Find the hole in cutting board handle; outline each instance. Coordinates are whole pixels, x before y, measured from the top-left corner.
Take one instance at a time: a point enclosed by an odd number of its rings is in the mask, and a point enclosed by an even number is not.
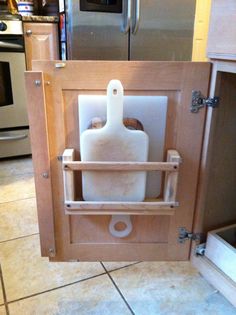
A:
[[[113,95],[117,95],[118,93],[117,89],[113,89]]]
[[[112,215],[111,220],[109,224],[109,231],[114,237],[123,238],[128,236],[132,231],[132,225],[130,217],[130,215]]]
[[[116,231],[122,231],[126,229],[127,228],[127,224],[126,223],[122,221],[117,221],[119,222],[115,223],[114,227]]]

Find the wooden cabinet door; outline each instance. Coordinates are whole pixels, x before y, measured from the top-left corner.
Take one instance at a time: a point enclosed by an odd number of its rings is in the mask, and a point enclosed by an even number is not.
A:
[[[27,70],[32,70],[32,60],[52,60],[59,59],[59,55],[58,32],[58,25],[51,23],[24,23],[25,48],[26,52],[26,58]]]
[[[179,228],[184,227],[191,231],[193,222],[205,120],[206,111],[204,107],[197,113],[190,112],[192,90],[199,90],[207,96],[210,72],[210,63],[180,62],[140,62],[72,61],[60,63],[42,61],[34,63],[34,71],[26,74],[29,116],[36,187],[42,255],[51,257],[52,261],[67,261],[71,260],[90,261],[115,261],[154,260],[189,260],[190,242],[178,243]],[[133,230],[131,234],[124,238],[115,238],[109,232],[108,226],[111,216],[107,213],[103,215],[71,215],[65,214],[62,164],[60,157],[66,148],[74,148],[76,153],[76,159],[79,159],[79,142],[78,95],[83,94],[105,94],[107,85],[111,79],[119,79],[122,83],[126,95],[164,95],[168,97],[168,105],[164,147],[166,153],[168,149],[176,149],[180,154],[183,160],[180,169],[177,196],[179,207],[175,208],[171,216],[163,210],[159,215],[132,215]],[[81,176],[77,173],[75,186],[78,190],[76,194],[81,195]],[[145,103],[142,108],[145,112]]]

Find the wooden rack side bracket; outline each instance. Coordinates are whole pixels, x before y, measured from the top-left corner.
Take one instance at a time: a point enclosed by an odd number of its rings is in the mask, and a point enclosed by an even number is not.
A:
[[[177,190],[179,165],[181,162],[181,158],[179,154],[176,150],[168,150],[167,157],[167,162],[86,162],[74,161],[74,149],[66,149],[63,154],[62,159],[64,189],[65,211],[66,214],[74,215],[89,214],[93,215],[116,214],[155,215],[173,215],[175,210],[173,209],[178,206],[178,202],[176,202],[176,196]],[[160,200],[156,199],[146,200],[142,202],[127,202],[89,201],[75,201],[74,184],[74,171],[78,170],[83,171],[166,171],[164,190],[164,199]]]

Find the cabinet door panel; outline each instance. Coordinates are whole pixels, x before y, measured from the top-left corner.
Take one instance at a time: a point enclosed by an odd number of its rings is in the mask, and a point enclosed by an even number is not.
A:
[[[206,95],[208,90],[210,63],[174,62],[130,62],[68,61],[62,69],[55,69],[55,62],[34,62],[34,72],[28,73],[26,78],[32,142],[36,144],[38,139],[46,139],[47,146],[42,146],[33,145],[33,156],[36,178],[39,218],[42,252],[43,256],[50,256],[50,240],[55,242],[55,256],[50,260],[61,261],[75,260],[88,261],[105,260],[109,261],[122,260],[187,260],[189,256],[190,242],[188,241],[183,244],[178,243],[178,227],[185,227],[191,231],[193,221],[205,118],[205,108],[195,114],[190,112],[192,90],[199,90]],[[64,210],[62,167],[61,162],[58,158],[63,152],[65,148],[75,148],[76,158],[79,159],[78,94],[105,94],[108,82],[114,78],[119,79],[124,86],[125,94],[130,95],[168,95],[168,104],[167,121],[165,137],[165,152],[169,149],[177,149],[183,159],[180,169],[177,197],[179,204],[172,216],[164,215],[147,216],[147,215],[132,216],[133,231],[127,238],[119,239],[111,236],[108,229],[109,215],[65,215]],[[31,83],[37,76],[42,79],[42,74],[36,71],[42,71],[44,79],[51,82],[40,89],[45,91],[45,103],[40,103],[34,91],[40,88]],[[42,171],[47,170],[50,163],[49,178],[43,179],[52,186],[50,190],[42,185]],[[76,174],[76,195],[81,196],[81,182],[80,174]],[[43,198],[48,194],[52,196],[52,203],[43,205]],[[46,117],[46,124],[39,134],[37,127]],[[48,152],[47,162],[39,156]],[[49,221],[43,219],[46,210],[47,218],[52,217]],[[48,215],[51,210],[51,216]]]
[[[32,70],[32,60],[50,60],[59,59],[58,42],[58,28],[57,24],[47,23],[25,23],[24,26],[25,42],[26,56],[27,70]]]

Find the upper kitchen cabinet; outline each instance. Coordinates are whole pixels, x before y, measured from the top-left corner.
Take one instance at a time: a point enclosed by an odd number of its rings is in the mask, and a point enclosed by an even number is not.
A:
[[[58,25],[55,23],[24,23],[25,46],[26,54],[26,58],[27,70],[32,70],[32,60],[52,60],[59,59],[58,32]]]
[[[208,50],[207,48],[209,58],[218,59],[236,60],[236,28],[235,24],[236,14],[236,4],[235,0],[212,0],[212,5],[210,21],[210,25],[208,41]]]

